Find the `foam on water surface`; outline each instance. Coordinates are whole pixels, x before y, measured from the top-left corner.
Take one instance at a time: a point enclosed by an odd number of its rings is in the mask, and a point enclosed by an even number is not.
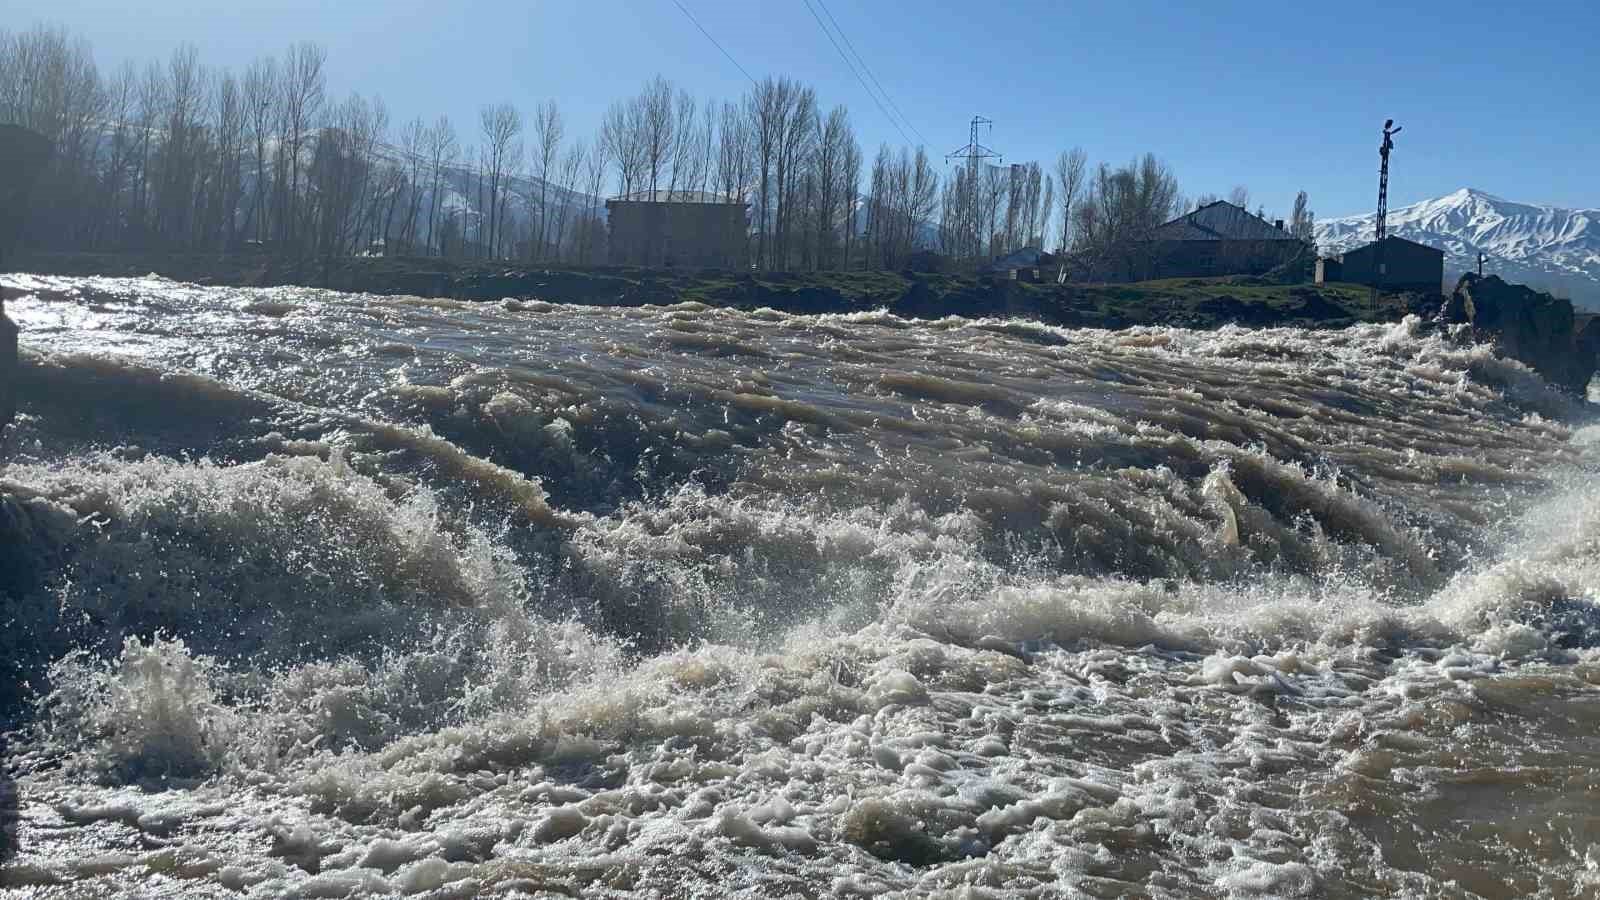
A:
[[[988,319],[912,323],[884,313],[807,317],[683,306],[635,310],[355,297],[303,289],[232,290],[159,281],[6,277],[25,336],[25,406],[0,478],[8,662],[27,688],[7,695],[7,772],[17,823],[0,870],[0,893],[153,896],[888,896],[1569,897],[1596,891],[1600,650],[1600,484],[1587,412],[1517,365],[1411,322],[1338,331],[1073,331]]]

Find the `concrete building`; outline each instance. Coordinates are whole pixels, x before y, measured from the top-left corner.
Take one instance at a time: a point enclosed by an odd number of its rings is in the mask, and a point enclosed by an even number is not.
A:
[[[1203,277],[1229,275],[1261,275],[1293,259],[1305,249],[1305,244],[1283,229],[1283,221],[1269,222],[1227,201],[1216,201],[1156,228],[1148,241],[1143,242],[1145,271],[1134,273],[1137,278]]]
[[[1389,290],[1439,293],[1443,291],[1443,251],[1399,237],[1388,236],[1383,243],[1383,286]],[[1374,242],[1343,254],[1319,259],[1316,269],[1316,283],[1344,282],[1369,285],[1375,283],[1378,245]]]
[[[744,266],[747,249],[747,205],[719,194],[694,191],[643,191],[608,200],[609,262],[614,265],[735,269]]]

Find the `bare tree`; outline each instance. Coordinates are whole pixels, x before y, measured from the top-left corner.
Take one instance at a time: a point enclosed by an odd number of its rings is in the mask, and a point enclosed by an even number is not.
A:
[[[751,131],[759,184],[756,198],[757,212],[757,265],[768,268],[773,265],[769,246],[773,223],[771,214],[774,165],[779,155],[786,131],[798,100],[799,86],[785,78],[774,80],[769,77],[756,85],[746,102],[746,111]]]
[[[719,193],[743,202],[749,189],[751,161],[751,132],[748,119],[736,104],[725,102],[722,106],[718,145],[717,149],[716,178]]]
[[[895,155],[887,145],[881,145],[873,165],[867,208],[867,231],[868,251],[877,265],[890,269],[903,266],[912,252],[924,245],[922,236],[939,204],[939,178],[924,149],[919,147],[914,156],[904,147]]]
[[[247,125],[243,94],[239,84],[230,73],[223,73],[214,83],[211,106],[213,117],[212,126],[216,149],[216,184],[208,215],[209,229],[213,229],[217,239],[225,249],[236,242],[237,212],[243,193],[243,151]]]
[[[866,228],[867,253],[881,266],[886,268],[891,265],[892,213],[894,206],[893,159],[887,143],[881,143],[874,160],[869,181]]]
[[[519,139],[523,126],[520,114],[516,108],[507,102],[496,105],[483,107],[480,111],[480,126],[483,140],[484,166],[488,179],[488,232],[487,251],[491,257],[498,255],[499,227],[503,188],[508,172],[522,155],[522,145]]]
[[[175,49],[169,62],[165,83],[165,110],[160,175],[157,199],[158,231],[169,244],[187,244],[193,233],[194,200],[199,167],[201,127],[206,97],[205,74],[199,64],[197,48],[191,44],[181,44]]]
[[[1250,192],[1246,186],[1240,185],[1233,187],[1228,196],[1228,202],[1243,209],[1248,210],[1250,202]]]
[[[443,198],[444,178],[448,168],[455,163],[460,149],[454,128],[448,117],[441,115],[425,136],[431,174],[430,209],[428,239],[439,255],[445,255],[444,242],[437,238],[440,226],[439,218],[443,210]]]
[[[640,131],[639,140],[643,156],[643,171],[647,177],[645,183],[653,199],[659,188],[662,174],[670,164],[675,142],[673,91],[672,84],[659,75],[647,84],[637,101],[640,113],[635,122]]]
[[[645,109],[639,98],[629,100],[612,102],[603,121],[600,143],[605,149],[604,157],[617,165],[619,194],[627,196],[641,189],[641,182],[647,170],[647,149],[644,139],[645,129]]]
[[[1075,250],[1084,266],[1098,277],[1129,280],[1138,278],[1148,265],[1149,235],[1156,227],[1170,219],[1180,198],[1178,185],[1169,168],[1150,153],[1115,171],[1104,163],[1098,168],[1075,218]]]
[[[708,193],[713,175],[713,160],[716,143],[717,110],[715,104],[709,101],[702,106],[701,124],[695,136],[694,173],[697,177],[693,181],[693,189]]]
[[[1315,242],[1314,231],[1314,213],[1309,209],[1308,196],[1305,191],[1299,191],[1294,202],[1291,220],[1290,233],[1300,240],[1314,246]]]
[[[923,234],[937,208],[939,184],[938,174],[924,148],[918,147],[911,163],[909,183],[909,194],[906,206],[906,237],[903,250],[907,255],[915,250],[924,248]],[[907,152],[902,150],[902,160]]]
[[[851,266],[852,252],[858,230],[858,210],[860,206],[860,184],[863,161],[862,148],[852,133],[844,148],[844,154],[840,164],[841,174],[841,197],[845,211],[842,269],[848,270]]]
[[[579,262],[585,264],[590,262],[598,241],[605,236],[599,225],[599,215],[604,206],[598,205],[606,170],[609,166],[607,141],[603,137],[593,143],[584,164],[584,174],[587,195],[592,201],[585,209],[579,237]]]
[[[157,136],[166,105],[166,72],[160,65],[151,60],[146,66],[139,83],[138,102],[138,124],[139,142],[137,172],[134,180],[135,192],[133,203],[141,240],[148,240],[153,234],[150,194],[151,184],[154,180],[151,170],[151,161],[154,149],[158,149]]]
[[[582,170],[588,151],[581,141],[567,150],[561,161],[554,236],[550,248],[554,256],[559,260],[562,256],[567,220],[572,207],[572,197],[577,189]]]
[[[1038,225],[1039,231],[1035,241],[1037,246],[1043,251],[1047,251],[1049,247],[1049,235],[1054,204],[1054,180],[1053,176],[1046,174],[1043,180],[1043,189],[1040,207],[1040,213]]]
[[[1009,195],[1010,181],[1008,170],[997,167],[986,167],[979,189],[980,218],[982,234],[988,245],[987,257],[993,259],[1001,255],[1004,242],[1001,211],[1005,206]]]
[[[564,123],[555,100],[549,100],[537,107],[534,117],[533,132],[534,136],[533,161],[539,182],[538,189],[538,223],[533,240],[535,257],[542,256],[548,243],[548,233],[550,222],[550,210],[548,202],[548,189],[564,137]],[[559,239],[554,247],[559,253]]]
[[[128,225],[124,219],[127,212],[123,204],[123,194],[134,172],[137,142],[134,118],[136,114],[139,77],[137,67],[130,61],[125,63],[107,86],[107,114],[111,121],[112,135],[102,181],[102,206],[105,218],[96,234],[95,245],[109,238],[119,241],[125,237]],[[0,69],[0,80],[4,80],[4,72]]]
[[[780,269],[791,266],[790,252],[795,222],[799,217],[796,207],[803,211],[804,205],[795,201],[796,188],[808,169],[817,130],[815,124],[818,114],[814,89],[800,86],[795,95],[795,101],[781,131],[777,159],[776,245]]]
[[[385,255],[389,254],[390,227],[395,209],[403,192],[407,200],[406,216],[401,224],[398,240],[401,252],[408,254],[414,252],[423,194],[420,186],[430,144],[429,127],[419,115],[401,127],[399,138],[402,160],[391,177],[394,181],[389,214],[386,218],[384,231]]]
[[[815,148],[815,186],[813,220],[815,229],[816,267],[826,269],[835,267],[838,255],[840,221],[844,218],[845,192],[849,186],[846,168],[850,146],[855,141],[847,112],[843,106],[836,106],[825,119],[816,119],[817,133],[813,141]]]
[[[1068,151],[1063,151],[1058,157],[1056,163],[1057,182],[1060,187],[1060,246],[1063,250],[1072,244],[1073,237],[1074,210],[1084,188],[1087,172],[1087,155],[1082,149],[1076,147]]]
[[[351,253],[357,248],[359,240],[366,232],[366,217],[371,214],[372,205],[369,200],[376,147],[387,130],[387,112],[381,102],[367,100],[353,93],[347,100],[330,110],[327,123],[318,133],[307,178],[315,189],[306,206],[308,220],[314,222],[317,250],[324,258]]]
[[[82,241],[94,231],[81,212],[85,207],[97,205],[95,193],[101,121],[107,100],[88,43],[61,28],[40,25],[15,36],[0,29],[0,121],[18,124],[40,133],[54,142],[55,151],[46,170],[39,175],[42,185],[34,192],[36,219],[41,238],[63,242]]]
[[[262,57],[254,61],[246,71],[242,86],[242,97],[249,135],[253,145],[256,171],[252,203],[247,221],[253,225],[257,242],[265,240],[265,201],[267,184],[266,167],[267,144],[272,135],[273,113],[279,94],[279,82],[276,61],[270,57]]]
[[[692,96],[682,89],[677,92],[673,115],[669,154],[672,170],[668,184],[669,197],[680,190],[692,187],[696,176],[693,170],[696,155],[695,132],[697,105]]]
[[[282,221],[278,224],[285,239],[294,239],[296,227],[296,197],[298,192],[302,148],[313,124],[317,120],[324,101],[326,50],[310,41],[291,45],[286,54],[279,95],[282,121],[281,144],[286,145],[286,158],[289,177]]]

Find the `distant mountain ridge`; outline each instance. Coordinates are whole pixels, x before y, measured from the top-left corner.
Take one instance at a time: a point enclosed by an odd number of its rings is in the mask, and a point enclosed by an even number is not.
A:
[[[1569,297],[1576,303],[1600,310],[1600,209],[1570,209],[1510,201],[1476,189],[1464,188],[1446,196],[1391,210],[1387,219],[1390,233],[1444,250],[1447,275],[1452,279],[1461,272],[1477,270],[1479,252],[1486,254],[1485,272]],[[1342,252],[1372,241],[1376,215],[1361,215],[1317,222],[1315,233],[1319,248],[1324,254]]]

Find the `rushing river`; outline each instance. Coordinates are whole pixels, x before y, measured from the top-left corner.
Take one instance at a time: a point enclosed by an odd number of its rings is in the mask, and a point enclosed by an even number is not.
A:
[[[6,276],[8,310],[23,328],[22,409],[0,468],[0,716],[6,724],[0,896],[1041,897],[1582,897],[1600,888],[1600,445],[1585,405],[1551,390],[1524,368],[1410,322],[1333,331],[1062,330],[1016,321],[747,313],[694,306],[628,309],[196,287],[167,281]]]

